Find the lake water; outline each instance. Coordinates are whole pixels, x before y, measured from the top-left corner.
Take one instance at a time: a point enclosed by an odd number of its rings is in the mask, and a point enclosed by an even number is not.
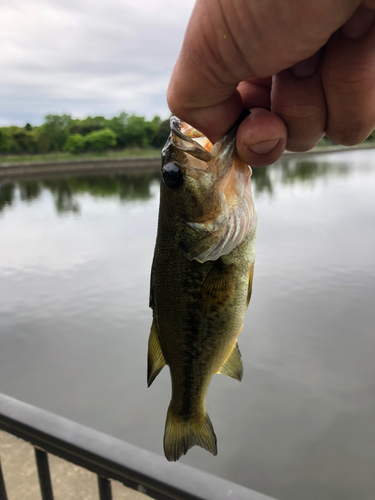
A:
[[[260,218],[252,300],[239,341],[246,370],[241,383],[217,374],[209,389],[207,407],[217,435],[219,452],[216,458],[195,446],[181,461],[283,500],[373,500],[375,493],[375,154],[370,150],[286,159],[271,167],[254,171],[253,194]],[[0,392],[4,393],[105,432],[161,455],[165,417],[170,397],[169,371],[165,368],[149,390],[146,386],[146,356],[151,313],[148,307],[149,275],[156,232],[160,175],[156,174],[103,176],[6,184],[0,185]]]

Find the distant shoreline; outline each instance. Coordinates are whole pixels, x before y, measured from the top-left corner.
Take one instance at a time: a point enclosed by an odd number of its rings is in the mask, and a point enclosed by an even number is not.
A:
[[[50,161],[50,160],[34,162],[30,161],[10,163],[0,163],[0,181],[24,179],[39,177],[64,176],[70,175],[95,174],[101,173],[140,172],[157,170],[160,166],[160,156],[145,157],[139,156],[137,157],[116,157],[82,158]],[[285,152],[283,156],[290,156],[301,157],[319,154],[368,149],[375,149],[375,143],[364,143],[356,146],[348,147],[340,146],[316,147],[310,151],[298,153]]]
[[[156,171],[160,166],[160,156],[156,157],[117,158],[105,158],[77,159],[39,162],[25,162],[4,164],[0,164],[0,182],[3,180],[11,180],[26,179],[40,177],[64,177],[68,175],[80,175],[104,173],[135,172]]]

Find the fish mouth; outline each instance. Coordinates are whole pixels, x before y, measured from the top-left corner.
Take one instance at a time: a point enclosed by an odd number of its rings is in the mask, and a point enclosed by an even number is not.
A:
[[[171,133],[163,152],[163,157],[167,159],[173,149],[185,155],[189,155],[194,158],[200,160],[199,162],[193,161],[193,167],[213,173],[216,177],[218,184],[222,183],[222,189],[227,192],[230,198],[235,193],[238,197],[242,197],[244,190],[248,188],[248,183],[244,182],[244,178],[249,179],[252,173],[250,166],[242,162],[238,157],[236,153],[236,142],[235,140],[237,129],[243,118],[243,115],[223,138],[213,145],[206,136],[187,123],[172,115],[170,121]],[[236,189],[233,189],[233,184],[237,185]]]
[[[211,142],[201,133],[175,116],[171,116],[170,123],[171,133],[162,153],[163,157],[167,157],[172,149],[175,148],[183,153],[190,155],[207,164],[201,167],[205,169],[208,165],[208,164],[212,159],[211,151],[213,146]]]
[[[193,167],[202,170],[206,170],[214,174],[218,179],[226,176],[232,168],[234,163],[238,164],[237,169],[240,163],[247,172],[250,168],[238,159],[236,153],[236,145],[235,138],[238,126],[240,122],[236,123],[224,137],[216,143],[212,144],[209,139],[193,127],[175,116],[171,116],[170,122],[171,134],[163,150],[162,154],[166,161],[173,156],[188,155],[193,158]],[[194,159],[200,160],[197,163]]]

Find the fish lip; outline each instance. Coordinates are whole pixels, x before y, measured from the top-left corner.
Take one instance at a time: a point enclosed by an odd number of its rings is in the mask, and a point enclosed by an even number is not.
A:
[[[187,136],[181,132],[181,121],[178,117],[174,116],[173,115],[170,119],[170,127],[172,132],[176,134],[179,138],[185,141],[189,142],[194,145],[194,146],[198,144],[198,143],[191,138]]]
[[[170,127],[172,131],[179,135],[181,134],[181,121],[177,116],[173,115],[170,119]]]
[[[184,153],[192,156],[207,163],[209,163],[212,158],[212,154],[208,151],[192,138],[186,135],[181,132],[181,120],[175,116],[170,117],[170,124],[171,132],[166,144],[163,149],[162,154],[163,158],[168,157],[168,150],[173,147]],[[182,141],[182,144],[177,144],[174,135]]]

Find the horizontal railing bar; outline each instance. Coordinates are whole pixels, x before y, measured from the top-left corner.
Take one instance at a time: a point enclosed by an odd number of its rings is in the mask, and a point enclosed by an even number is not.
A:
[[[140,484],[146,494],[158,500],[236,500],[272,500],[271,498],[242,486],[182,464],[168,463],[165,458],[105,434],[4,395],[0,393],[0,428],[25,440],[57,456],[84,467],[100,476],[117,480],[136,490]]]

